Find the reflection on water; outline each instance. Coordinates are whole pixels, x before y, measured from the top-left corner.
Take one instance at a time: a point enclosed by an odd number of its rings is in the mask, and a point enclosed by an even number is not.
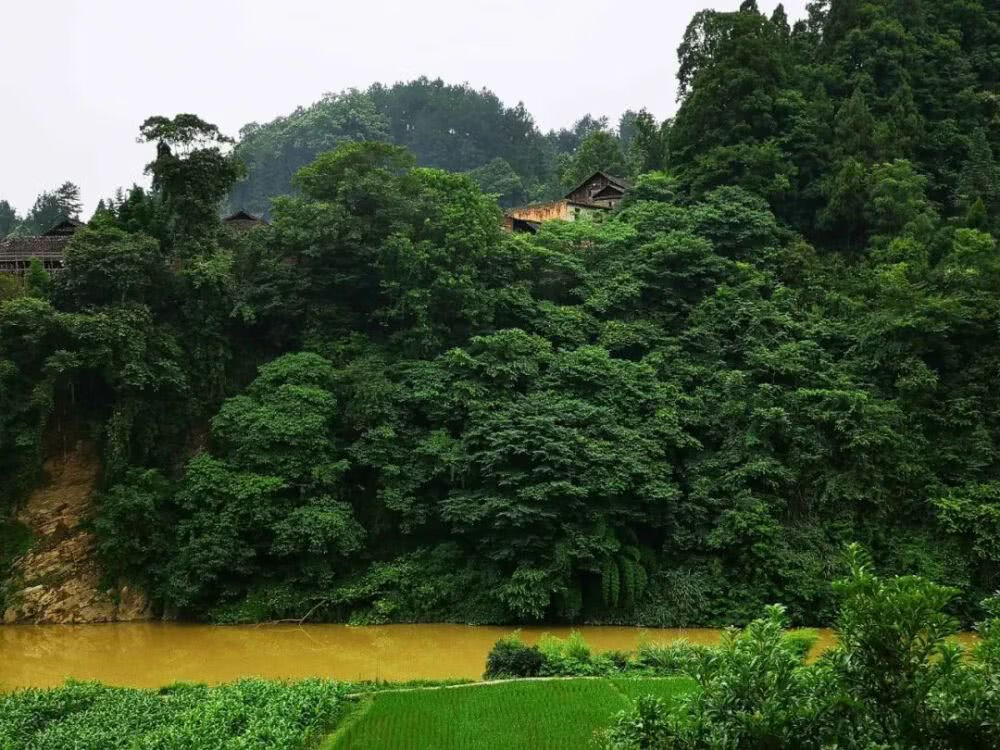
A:
[[[218,627],[167,623],[137,623],[75,626],[0,626],[0,690],[22,687],[60,685],[65,679],[96,680],[121,686],[154,687],[178,681],[217,683],[249,676],[272,678],[321,677],[348,680],[372,679],[393,680],[461,678],[479,679],[489,650],[497,639],[515,628],[450,625],[399,625],[368,627],[335,625]],[[649,642],[666,643],[682,638],[697,644],[717,644],[721,631],[708,629],[667,630],[614,627],[579,627],[588,643],[597,650],[637,648],[641,632]],[[522,628],[524,640],[533,644],[545,631],[565,638],[570,628]],[[833,642],[830,632],[823,632],[823,646]]]

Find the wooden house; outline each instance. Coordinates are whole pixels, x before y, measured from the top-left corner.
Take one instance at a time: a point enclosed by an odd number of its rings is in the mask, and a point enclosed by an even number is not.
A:
[[[508,210],[504,218],[504,228],[510,231],[536,233],[541,223],[554,220],[574,221],[600,218],[617,208],[631,185],[627,180],[598,171],[559,200],[529,205]]]
[[[29,267],[33,259],[39,260],[48,272],[58,272],[64,268],[64,249],[76,231],[85,225],[79,220],[68,218],[54,226],[40,236],[10,237],[0,240],[0,273],[23,274]]]
[[[64,269],[64,250],[75,232],[86,224],[78,220],[70,218],[62,221],[40,236],[10,237],[0,241],[0,273],[24,274],[33,259],[39,259],[47,271],[56,272]],[[222,225],[236,232],[245,232],[268,224],[265,220],[244,211],[239,211],[222,219]]]
[[[628,181],[608,174],[602,171],[598,171],[565,196],[565,199],[572,203],[581,205],[596,206],[610,210],[616,208],[624,197],[631,185]]]

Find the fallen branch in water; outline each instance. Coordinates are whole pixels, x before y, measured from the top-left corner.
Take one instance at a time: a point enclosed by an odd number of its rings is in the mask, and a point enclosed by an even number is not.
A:
[[[256,627],[266,626],[267,625],[290,624],[295,624],[302,625],[322,606],[330,603],[330,599],[322,599],[315,605],[301,618],[296,619],[294,618],[288,619],[274,620],[256,624]]]

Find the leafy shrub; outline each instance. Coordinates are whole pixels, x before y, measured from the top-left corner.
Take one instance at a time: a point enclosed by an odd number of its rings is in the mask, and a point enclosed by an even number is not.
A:
[[[709,625],[717,619],[725,573],[719,564],[710,569],[664,568],[653,575],[647,588],[647,595],[636,610],[636,624],[652,627],[688,627],[694,625]]]
[[[256,623],[281,620],[297,620],[311,613],[310,619],[319,620],[323,618],[329,608],[318,595],[293,590],[291,586],[283,584],[250,589],[243,598],[214,607],[208,611],[208,620],[214,624],[229,625]]]
[[[1000,592],[997,595],[983,602],[982,606],[985,612],[989,615],[990,619],[978,624],[976,629],[982,639],[974,652],[974,657],[988,672],[1000,679]]]
[[[489,679],[527,677],[534,677],[539,675],[543,666],[545,658],[537,646],[528,646],[520,639],[520,633],[516,632],[497,641],[489,653],[484,678]]]
[[[620,712],[616,717],[615,722],[611,728],[599,736],[600,746],[609,750],[654,750],[658,748],[669,748],[677,731],[670,725],[670,717],[666,704],[660,699],[653,696],[640,696],[633,711],[629,712]]]
[[[640,642],[635,658],[635,662],[637,666],[659,675],[694,674],[700,665],[711,651],[711,647],[694,645],[684,640],[680,640],[667,644],[653,644],[644,641]]]
[[[389,622],[453,622],[467,624],[493,624],[506,621],[505,611],[492,594],[496,581],[483,575],[463,554],[456,544],[443,544],[435,547],[419,549],[388,561],[376,562],[363,574],[337,590],[333,595],[333,602],[349,614],[349,621],[356,625],[383,624]]]
[[[549,677],[639,675],[673,676],[681,674],[694,675],[700,671],[714,649],[710,647],[693,645],[682,640],[668,644],[651,644],[642,638],[636,652],[617,650],[594,653],[579,631],[572,631],[565,640],[549,634],[543,635],[537,647],[525,646],[517,633],[497,641],[487,660],[486,677],[510,677],[545,676]],[[793,652],[796,647],[789,644]]]
[[[670,713],[662,703],[651,701],[640,702],[632,712],[618,715],[615,725],[604,735],[605,747],[614,750],[637,750],[641,748],[674,748],[692,750],[711,747],[740,748],[798,748],[815,710],[812,689],[813,683],[806,667],[802,666],[801,648],[791,642],[783,631],[785,620],[783,607],[768,607],[765,618],[754,621],[743,631],[726,631],[718,648],[704,649],[692,670],[701,688]]]
[[[246,680],[213,688],[200,685],[179,685],[155,691],[114,688],[94,683],[70,683],[56,690],[27,690],[0,697],[0,748],[31,748],[37,750],[200,750],[295,750],[306,747],[333,726],[345,709],[344,687],[330,682],[315,680],[293,683]]]
[[[791,747],[801,735],[803,721],[808,711],[808,682],[802,672],[800,656],[783,635],[785,621],[783,607],[768,607],[765,617],[752,623],[742,632],[727,631],[719,647],[705,660],[700,678],[701,690],[690,706],[691,713],[699,719],[688,732],[693,747],[715,734],[723,735],[734,747]]]
[[[626,673],[632,668],[632,660],[631,656],[628,652],[621,650],[610,650],[605,652],[600,653],[595,656],[595,661],[602,666],[602,671],[617,672]]]
[[[543,635],[539,643],[539,649],[544,657],[544,661],[540,674],[544,676],[595,676],[600,674],[600,665],[595,662],[590,648],[579,631],[572,631],[565,640],[548,634]]]
[[[783,637],[786,645],[804,661],[809,655],[819,640],[819,636],[818,632],[812,629],[801,629],[785,633]]]
[[[907,747],[997,747],[996,722],[982,722],[979,710],[956,712],[956,701],[969,709],[977,704],[1000,706],[987,695],[980,671],[963,663],[963,649],[947,640],[958,631],[958,623],[947,611],[958,592],[912,575],[882,579],[872,573],[870,557],[856,545],[849,547],[847,557],[850,574],[833,585],[842,602],[838,623],[839,646],[823,658],[829,668],[829,677],[844,698],[851,701],[860,722],[868,725],[872,742],[898,742]]]
[[[847,554],[850,575],[834,585],[840,600],[839,645],[810,667],[802,662],[815,640],[808,634],[785,634],[783,608],[769,607],[765,618],[752,622],[742,633],[727,632],[719,648],[710,650],[695,674],[701,688],[672,711],[653,701],[644,701],[629,714],[622,714],[604,735],[605,747],[615,750],[653,749],[700,750],[707,748],[790,748],[809,750],[832,748],[874,748],[951,750],[1000,747],[1000,671],[997,660],[1000,619],[995,618],[979,626],[984,639],[969,661],[961,647],[947,639],[957,631],[957,624],[947,612],[956,592],[914,576],[880,579],[871,573],[869,558],[854,545]],[[1000,605],[986,601],[983,609],[995,616],[1000,614]]]

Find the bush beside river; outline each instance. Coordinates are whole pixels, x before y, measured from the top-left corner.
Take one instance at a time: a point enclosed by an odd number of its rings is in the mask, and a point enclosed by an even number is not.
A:
[[[950,613],[957,591],[914,576],[881,578],[873,574],[868,557],[856,546],[848,554],[850,574],[833,585],[840,604],[837,625],[839,644],[808,666],[784,636],[784,608],[775,606],[740,633],[730,632],[718,648],[708,651],[691,672],[699,686],[671,707],[654,698],[641,698],[633,711],[622,713],[603,739],[606,750],[830,750],[975,750],[1000,747],[1000,596],[982,604],[992,618],[977,626],[982,640],[968,651],[953,640],[959,624]]]

